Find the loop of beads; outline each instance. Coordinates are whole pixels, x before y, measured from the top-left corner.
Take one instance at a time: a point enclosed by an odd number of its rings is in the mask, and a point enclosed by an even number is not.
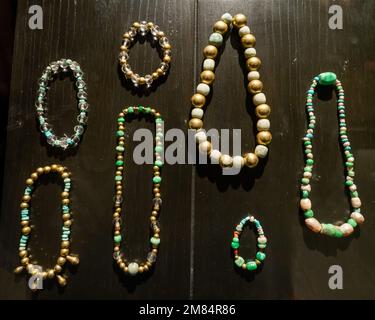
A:
[[[135,87],[142,85],[146,85],[147,88],[150,88],[153,82],[161,76],[164,76],[169,68],[171,57],[171,46],[168,39],[158,26],[151,22],[143,21],[139,22],[134,22],[127,32],[124,32],[122,44],[120,48],[119,61],[122,71],[127,79],[130,79]],[[129,58],[130,48],[134,43],[137,35],[144,37],[149,33],[151,33],[154,42],[156,42],[161,48],[163,56],[162,61],[157,69],[152,74],[148,74],[144,76],[140,76],[139,74],[133,72],[131,67],[128,62]]]
[[[153,109],[147,107],[140,106],[125,108],[119,115],[117,120],[118,124],[118,129],[116,134],[118,141],[116,148],[116,172],[115,179],[116,193],[114,203],[113,223],[114,227],[114,252],[113,257],[120,268],[126,273],[133,275],[147,271],[153,266],[156,261],[158,251],[158,247],[160,243],[160,226],[158,220],[162,202],[160,191],[160,186],[162,180],[160,172],[163,163],[162,156],[164,147],[163,144],[163,120],[160,114]],[[148,253],[146,261],[140,263],[135,261],[129,262],[121,255],[121,241],[122,243],[121,228],[122,224],[121,217],[123,197],[122,196],[122,182],[124,173],[125,131],[124,122],[125,124],[125,118],[130,115],[136,115],[146,117],[155,117],[156,133],[155,141],[156,145],[154,151],[155,157],[153,171],[153,192],[154,196],[151,217],[150,216],[151,223],[150,227],[153,235],[150,239],[151,251]]]
[[[256,55],[255,44],[256,40],[254,35],[250,33],[250,28],[246,25],[247,19],[243,14],[238,14],[233,17],[227,12],[214,24],[213,31],[209,38],[209,45],[204,48],[203,53],[205,59],[203,62],[203,70],[200,76],[200,82],[196,89],[196,93],[192,96],[191,100],[193,107],[189,124],[189,128],[197,130],[195,137],[201,153],[206,154],[210,157],[211,163],[218,163],[223,167],[231,167],[239,169],[245,165],[251,168],[257,166],[260,158],[265,158],[268,153],[268,146],[272,140],[272,136],[270,132],[270,122],[268,118],[271,111],[270,105],[266,104],[266,97],[263,92],[263,84],[260,80],[260,75],[258,71],[261,65],[261,60]],[[218,48],[223,44],[224,36],[232,26],[238,31],[244,51],[248,73],[247,77],[249,82],[247,87],[248,91],[252,94],[255,107],[255,113],[258,119],[257,124],[258,133],[256,139],[258,144],[253,152],[248,153],[243,156],[238,155],[233,157],[222,153],[218,150],[213,149],[211,142],[207,140],[207,136],[203,127],[203,123],[202,119],[204,114],[203,108],[206,102],[206,98],[210,93],[211,87],[215,79],[215,59],[218,54]]]
[[[354,183],[354,156],[352,152],[352,148],[348,138],[345,112],[344,97],[344,90],[341,83],[337,78],[335,74],[331,72],[325,72],[314,78],[310,87],[307,93],[306,109],[309,122],[307,131],[303,141],[305,152],[305,164],[303,176],[301,180],[301,195],[300,206],[304,213],[306,226],[314,232],[319,233],[338,238],[349,236],[357,225],[364,222],[364,218],[361,212],[361,201],[358,194],[357,187]],[[351,197],[351,202],[352,212],[346,222],[340,225],[320,223],[314,216],[311,200],[309,199],[311,191],[310,181],[312,178],[312,171],[314,163],[312,149],[312,142],[314,135],[314,131],[316,119],[314,112],[313,99],[317,85],[328,86],[335,86],[336,92],[338,97],[337,102],[339,125],[339,133],[345,160],[346,176],[345,184]]]
[[[20,273],[25,270],[31,275],[39,277],[41,279],[51,279],[56,277],[58,282],[61,286],[65,286],[67,284],[67,280],[65,276],[61,275],[65,264],[68,262],[73,265],[79,264],[79,259],[77,255],[71,255],[70,250],[70,240],[71,226],[73,221],[70,206],[70,195],[71,183],[70,174],[64,166],[54,165],[42,167],[38,168],[26,181],[26,187],[21,205],[21,226],[22,228],[19,246],[19,254],[21,265],[15,269],[15,273]],[[63,222],[60,253],[54,268],[43,271],[38,265],[34,264],[30,261],[31,257],[28,247],[28,243],[31,232],[30,216],[29,212],[31,208],[31,199],[34,189],[34,184],[42,174],[56,173],[60,175],[64,183],[64,189],[61,194],[62,202],[62,218]]]
[[[85,129],[88,119],[89,104],[87,102],[87,89],[86,84],[84,81],[84,75],[79,64],[71,59],[62,59],[60,60],[49,64],[43,73],[39,81],[39,85],[38,94],[36,102],[36,107],[37,119],[39,123],[41,132],[45,135],[48,143],[52,146],[64,149],[77,146],[80,141]],[[47,114],[47,97],[46,97],[50,84],[56,75],[61,72],[66,73],[71,71],[76,80],[75,86],[77,90],[77,97],[78,103],[77,107],[79,112],[77,119],[78,125],[74,127],[74,134],[69,137],[66,134],[62,137],[57,137],[53,130],[53,127],[48,123]]]
[[[260,264],[265,260],[266,256],[264,252],[267,243],[267,239],[264,235],[263,229],[259,221],[250,215],[243,219],[241,221],[236,227],[236,229],[234,232],[232,241],[231,246],[233,250],[234,262],[236,266],[245,270],[253,271],[257,269]],[[249,223],[251,223],[255,225],[258,236],[257,241],[258,252],[256,254],[256,258],[245,261],[245,259],[239,255],[240,239],[244,226]]]

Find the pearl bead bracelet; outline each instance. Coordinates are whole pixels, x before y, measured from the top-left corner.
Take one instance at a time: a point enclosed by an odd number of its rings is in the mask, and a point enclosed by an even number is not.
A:
[[[314,78],[310,87],[307,93],[306,109],[309,122],[307,131],[303,141],[305,152],[305,164],[303,176],[301,180],[301,194],[300,207],[304,213],[306,226],[314,232],[324,234],[330,236],[339,238],[348,236],[353,233],[355,226],[364,222],[364,217],[361,213],[361,202],[358,192],[357,187],[354,183],[354,156],[352,152],[352,148],[347,135],[347,126],[345,117],[344,90],[340,82],[334,73],[330,72],[325,72]],[[335,86],[336,92],[338,97],[337,102],[339,125],[339,134],[344,155],[345,160],[346,174],[347,174],[345,183],[351,198],[352,213],[345,223],[339,225],[320,223],[314,216],[311,200],[309,199],[311,191],[310,181],[312,178],[312,171],[314,163],[312,149],[312,143],[315,126],[316,118],[314,114],[313,98],[317,85],[326,86]]]
[[[77,255],[72,255],[70,252],[70,240],[71,226],[73,221],[70,206],[69,191],[70,193],[71,185],[70,172],[63,166],[54,164],[54,165],[42,167],[38,168],[26,181],[26,187],[21,205],[21,226],[22,228],[19,246],[19,254],[21,265],[14,270],[18,274],[26,270],[31,275],[36,276],[41,279],[51,279],[56,278],[60,286],[65,286],[67,282],[66,276],[62,275],[64,265],[68,262],[73,265],[79,264],[79,259]],[[63,223],[62,232],[62,239],[60,253],[55,266],[50,269],[42,270],[35,263],[31,262],[31,256],[28,247],[28,243],[31,232],[30,216],[29,214],[31,207],[31,199],[34,189],[35,182],[36,182],[42,174],[58,173],[64,181],[64,189],[61,195],[62,201],[62,208],[61,206]]]
[[[262,92],[263,84],[260,80],[260,75],[258,71],[261,65],[261,60],[256,55],[255,45],[256,39],[246,24],[247,18],[242,14],[238,14],[233,17],[226,12],[213,26],[213,32],[209,38],[209,45],[204,48],[203,53],[205,59],[203,62],[203,70],[200,76],[201,83],[199,83],[196,89],[196,93],[192,96],[191,100],[193,107],[191,111],[191,118],[189,122],[189,127],[197,131],[195,137],[201,153],[206,154],[210,157],[211,163],[218,163],[223,167],[233,167],[239,169],[245,165],[251,168],[257,166],[260,158],[265,158],[268,153],[268,146],[271,142],[272,136],[270,132],[270,121],[268,120],[271,110],[270,106],[266,102],[266,95]],[[202,119],[204,114],[203,108],[206,102],[206,98],[210,93],[210,89],[215,79],[214,69],[218,52],[218,48],[223,44],[224,36],[232,26],[235,28],[240,36],[246,61],[247,68],[249,72],[247,76],[249,82],[247,87],[248,91],[252,94],[255,107],[255,112],[258,119],[257,124],[257,145],[253,153],[248,153],[243,156],[236,156],[232,157],[214,149],[210,141],[208,141],[206,133],[203,129],[203,123]]]
[[[147,88],[150,88],[153,82],[161,76],[164,76],[169,68],[171,57],[171,46],[168,39],[158,26],[151,22],[143,21],[139,22],[134,22],[127,32],[123,33],[123,40],[120,48],[119,61],[122,71],[127,79],[130,79],[135,87],[142,85],[146,85]],[[151,75],[149,74],[142,76],[133,72],[131,67],[128,62],[129,58],[130,48],[134,44],[136,36],[145,37],[148,33],[152,33],[153,41],[157,42],[162,51],[162,61],[157,69]]]
[[[160,212],[162,201],[160,192],[161,178],[160,170],[163,165],[162,157],[163,151],[163,120],[158,112],[148,107],[139,106],[137,107],[127,107],[120,113],[117,120],[118,124],[117,136],[118,142],[116,148],[117,157],[116,158],[116,167],[115,184],[116,192],[114,204],[113,222],[114,230],[114,252],[113,257],[119,267],[126,273],[133,276],[137,274],[147,271],[153,266],[156,261],[158,251],[158,247],[160,243],[160,226],[158,221],[158,217]],[[148,253],[146,261],[140,263],[136,261],[129,262],[122,257],[120,245],[122,241],[121,230],[121,217],[123,197],[122,196],[122,182],[124,173],[125,131],[124,123],[126,118],[132,116],[155,117],[156,132],[155,143],[156,141],[155,152],[155,158],[153,170],[154,174],[153,179],[153,193],[154,195],[152,213],[150,219],[151,222],[150,227],[153,235],[150,239],[151,251]]]
[[[259,221],[254,218],[254,217],[250,215],[245,218],[241,220],[239,224],[237,225],[233,235],[233,240],[232,238],[231,246],[233,250],[234,262],[236,266],[245,270],[253,271],[257,269],[260,264],[265,260],[266,256],[264,252],[267,243],[267,239],[264,235],[263,229]],[[249,223],[251,223],[255,225],[258,236],[257,241],[258,252],[256,254],[256,258],[245,261],[246,260],[239,255],[240,239],[244,226]]]
[[[45,70],[39,80],[39,85],[38,94],[36,102],[36,107],[37,119],[39,123],[41,132],[43,133],[47,140],[48,144],[55,147],[61,148],[64,150],[68,148],[77,146],[80,141],[85,129],[88,119],[89,104],[87,102],[87,89],[86,84],[84,81],[84,75],[79,64],[71,59],[62,59],[58,61],[50,63]],[[79,114],[77,118],[78,125],[74,127],[74,134],[69,137],[66,134],[60,138],[56,136],[51,125],[48,122],[47,116],[46,97],[49,87],[50,82],[54,79],[59,72],[67,73],[70,69],[76,80],[75,86],[77,90],[78,108]]]

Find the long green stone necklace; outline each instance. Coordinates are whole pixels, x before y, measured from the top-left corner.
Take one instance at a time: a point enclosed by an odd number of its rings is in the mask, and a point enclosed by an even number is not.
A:
[[[338,238],[348,236],[353,233],[355,226],[364,222],[364,217],[361,213],[361,201],[354,180],[355,173],[354,170],[354,156],[352,152],[352,148],[348,138],[345,112],[344,97],[344,89],[334,73],[330,72],[325,72],[314,78],[310,87],[307,93],[306,109],[309,122],[307,131],[303,140],[305,155],[305,164],[303,176],[301,180],[301,195],[300,206],[304,213],[306,226],[314,232],[319,233]],[[335,86],[336,92],[338,97],[337,102],[339,125],[339,132],[342,148],[344,154],[346,171],[346,176],[345,185],[351,197],[351,206],[352,212],[346,222],[340,225],[321,223],[314,217],[311,200],[309,199],[311,191],[310,181],[312,178],[312,171],[314,163],[312,149],[312,141],[314,136],[315,122],[316,118],[314,114],[313,98],[317,85],[326,86]]]
[[[114,200],[114,211],[113,215],[114,235],[114,252],[113,257],[119,267],[127,274],[134,275],[148,271],[153,266],[156,261],[158,251],[158,247],[160,243],[160,228],[158,218],[162,202],[160,193],[161,177],[160,170],[163,165],[162,157],[163,151],[163,120],[158,112],[148,107],[139,106],[137,107],[127,107],[120,113],[117,120],[118,124],[118,128],[116,134],[118,141],[116,148],[116,164],[115,186],[116,192]],[[153,171],[153,193],[154,195],[152,213],[150,219],[151,222],[150,227],[153,235],[150,239],[151,249],[147,256],[147,258],[145,262],[133,261],[129,262],[122,256],[120,247],[122,242],[121,227],[122,224],[121,219],[122,206],[123,198],[122,183],[124,172],[124,156],[125,126],[124,128],[125,119],[130,116],[154,117],[156,129],[154,156],[155,155]]]

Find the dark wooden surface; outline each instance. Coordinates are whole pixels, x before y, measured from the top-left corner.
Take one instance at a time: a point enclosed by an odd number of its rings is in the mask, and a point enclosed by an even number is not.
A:
[[[134,299],[211,298],[234,299],[375,298],[375,224],[372,215],[374,208],[375,158],[373,125],[375,117],[371,88],[375,85],[374,4],[372,0],[356,1],[238,0],[66,1],[19,1],[9,115],[4,187],[0,224],[0,298],[34,299],[69,298],[111,298]],[[261,73],[267,96],[273,111],[271,117],[273,140],[268,161],[257,170],[245,170],[237,177],[223,177],[214,166],[166,165],[163,171],[162,246],[156,269],[150,277],[131,281],[117,272],[112,262],[111,210],[112,206],[116,115],[123,106],[130,104],[154,105],[164,116],[167,128],[186,128],[190,107],[190,97],[197,82],[202,60],[201,54],[215,21],[226,11],[233,13],[242,12],[248,16],[249,24],[257,39],[257,52],[263,63]],[[303,158],[301,141],[306,125],[304,106],[305,92],[312,77],[327,69],[337,73],[346,91],[349,134],[356,158],[356,177],[367,221],[350,239],[333,239],[318,236],[306,230],[300,221],[298,182],[302,174]],[[17,250],[19,231],[19,204],[27,175],[37,166],[60,161],[73,172],[73,209],[75,213],[72,250],[82,257],[78,270],[70,272],[68,286],[62,291],[53,286],[36,295],[29,292],[24,277],[15,277],[11,271],[18,264]],[[88,127],[82,142],[74,152],[63,155],[48,148],[37,130],[33,107],[38,77],[49,62],[64,57],[76,59],[85,71],[91,108]],[[117,68],[118,49],[122,33],[134,20],[154,20],[169,37],[173,46],[173,63],[168,77],[149,96],[139,95],[122,81]],[[316,161],[312,199],[318,219],[328,221],[342,219],[348,212],[349,204],[344,192],[342,160],[339,149],[334,98],[316,103],[317,130],[314,148]],[[245,89],[245,74],[237,36],[231,36],[227,41],[217,69],[213,93],[205,118],[205,128],[241,128],[243,150],[254,149],[252,105]],[[145,257],[148,245],[148,218],[151,200],[151,166],[135,166],[130,157],[134,144],[127,140],[125,201],[126,253],[129,257]],[[229,246],[234,225],[249,211],[260,219],[269,241],[264,269],[254,275],[244,276],[234,269]],[[58,207],[59,184],[41,184],[33,203],[35,229],[30,243],[37,259],[44,265],[52,262],[58,247],[60,227]],[[74,127],[75,113],[74,91],[68,78],[53,84],[49,94],[51,120],[59,134]],[[146,43],[131,50],[131,63],[140,74],[154,69],[159,61],[156,52]],[[33,31],[27,27],[28,9],[31,4],[41,4],[44,10],[44,31]],[[329,30],[328,25],[328,7],[335,2],[344,8],[344,30]],[[344,290],[330,290],[328,268],[335,264],[342,266],[344,274]],[[244,257],[255,254],[255,235],[246,231],[241,242]],[[128,125],[130,134],[145,123],[134,121]]]

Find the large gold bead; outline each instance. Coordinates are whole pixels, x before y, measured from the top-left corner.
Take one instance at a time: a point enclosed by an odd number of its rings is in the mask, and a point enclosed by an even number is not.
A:
[[[214,59],[217,55],[218,54],[218,50],[215,46],[211,45],[209,45],[205,47],[203,51],[205,57],[208,58]]]
[[[31,174],[31,179],[35,180],[34,181],[38,179],[38,174],[35,172]]]
[[[203,126],[203,124],[202,120],[201,120],[197,118],[192,118],[189,122],[189,128],[194,129],[201,129]]]
[[[243,14],[237,14],[233,17],[233,21],[232,22],[234,27],[239,28],[240,28],[246,25],[247,21],[247,19],[245,15]]]
[[[69,248],[70,242],[68,241],[62,241],[61,244],[61,248],[65,249],[63,248]]]
[[[65,258],[60,256],[57,260],[57,264],[61,266],[63,266],[65,264],[66,260]]]
[[[27,226],[26,226],[22,228],[22,233],[23,235],[27,235],[31,232],[31,228]]]
[[[210,85],[214,82],[215,78],[215,74],[211,71],[209,70],[205,70],[201,73],[200,78],[201,76],[201,81],[206,84]]]
[[[191,101],[194,106],[200,108],[204,106],[206,101],[206,99],[204,95],[197,93],[192,96]]]
[[[258,144],[266,145],[270,144],[271,140],[272,140],[272,136],[270,132],[268,131],[262,131],[257,134],[257,140]]]
[[[225,168],[232,167],[233,163],[233,158],[231,156],[224,154],[222,155],[221,156],[219,160],[219,164],[220,162],[221,167]]]
[[[258,165],[259,159],[257,155],[253,153],[248,153],[244,155],[245,163],[249,168],[252,168]]]
[[[48,269],[47,272],[47,278],[52,279],[55,275],[55,273],[53,269]]]
[[[256,39],[254,35],[250,34],[244,34],[246,35],[242,36],[241,41],[244,48],[254,47],[256,43]]]
[[[37,168],[36,172],[40,175],[44,173],[44,169],[42,167],[38,167],[40,168]]]
[[[247,58],[246,64],[249,71],[256,71],[260,68],[261,64],[261,60],[257,57],[252,57],[248,59]]]
[[[34,181],[30,178],[26,180],[26,184],[29,185],[33,185]]]
[[[249,92],[253,94],[260,93],[262,91],[263,87],[263,83],[259,80],[253,80],[249,82],[248,87],[247,87]]]
[[[221,34],[227,33],[226,32],[228,29],[228,25],[223,21],[220,20],[216,22],[213,27],[213,31]]]
[[[256,116],[259,118],[266,118],[270,115],[271,111],[271,109],[269,105],[265,104],[260,104],[262,105],[258,105],[255,110]]]
[[[28,208],[29,206],[29,204],[25,202],[22,202],[20,206],[22,209]]]

